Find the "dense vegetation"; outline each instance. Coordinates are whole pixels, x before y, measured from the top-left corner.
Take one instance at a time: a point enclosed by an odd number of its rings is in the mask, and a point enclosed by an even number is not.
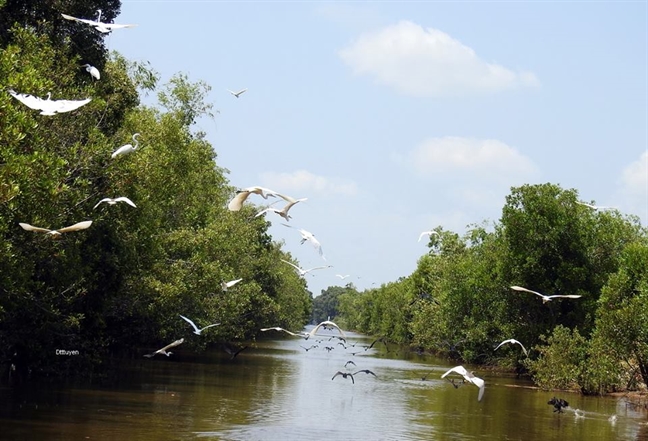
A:
[[[419,260],[417,268],[409,277],[363,292],[349,291],[339,296],[340,319],[347,327],[471,363],[495,364],[523,371],[528,370],[539,385],[545,387],[577,388],[586,393],[597,393],[648,384],[648,336],[645,325],[648,314],[648,244],[646,232],[635,217],[624,216],[615,210],[595,210],[578,203],[578,193],[550,184],[514,187],[506,200],[499,223],[471,226],[463,237],[438,227],[428,243],[430,251]],[[539,296],[509,289],[514,284],[547,294],[573,294],[583,296],[578,299],[557,299],[544,303]],[[511,337],[521,341],[530,351],[528,359],[516,346],[504,346],[496,352],[493,348],[500,342]]]
[[[129,62],[116,54],[107,57],[102,36],[87,26],[65,20],[59,14],[64,11],[77,16],[94,18],[99,7],[108,21],[119,12],[118,0],[40,2],[0,1],[0,82],[6,87],[0,94],[0,243],[0,370],[3,379],[12,363],[17,369],[16,375],[46,376],[72,372],[92,373],[109,356],[141,356],[144,350],[156,349],[180,337],[185,337],[185,346],[199,351],[207,346],[233,340],[254,338],[261,326],[302,327],[310,317],[311,297],[303,280],[280,261],[292,259],[267,235],[268,224],[248,207],[234,214],[224,207],[236,190],[229,186],[224,168],[219,167],[214,149],[193,126],[197,119],[210,116],[211,105],[203,100],[209,87],[178,73],[167,85],[158,86],[155,72],[145,64]],[[8,89],[41,97],[52,91],[52,99],[93,99],[89,104],[73,112],[44,117],[8,95]],[[20,229],[18,222],[54,229],[88,220],[94,221],[88,230],[66,233],[57,238]],[[111,159],[111,153],[137,133],[141,133],[138,151]],[[192,318],[197,324],[223,323],[197,338],[178,314]],[[128,196],[138,208],[123,204],[94,206],[103,197]],[[140,105],[140,93],[157,93],[159,106]],[[101,81],[94,80],[81,66],[87,62],[101,68]],[[220,282],[240,278],[244,281],[223,293]],[[80,351],[77,357],[55,357],[56,349]]]

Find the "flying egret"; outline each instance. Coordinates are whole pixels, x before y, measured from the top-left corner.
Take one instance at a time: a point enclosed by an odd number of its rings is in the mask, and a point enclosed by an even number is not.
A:
[[[18,223],[24,230],[45,233],[50,235],[53,237],[57,237],[64,233],[76,231],[85,229],[89,227],[92,223],[92,221],[83,221],[67,227],[61,228],[57,230],[52,230],[44,228],[36,227],[26,223]]]
[[[306,337],[310,335],[300,332],[301,333],[296,333],[285,329],[280,327],[271,327],[269,328],[261,328],[260,331],[265,332],[272,330],[283,332],[287,333],[293,336],[305,338]]]
[[[594,211],[610,209],[614,209],[614,207],[604,206],[598,206],[582,202],[578,201],[576,201],[576,203],[590,208],[594,210]]]
[[[221,282],[221,286],[223,291],[226,291],[231,287],[243,280],[242,278],[234,280],[227,282]]]
[[[128,28],[132,28],[138,25],[132,24],[121,24],[107,23],[101,22],[101,16],[102,12],[101,9],[98,9],[98,15],[96,20],[92,20],[79,18],[64,14],[61,14],[65,19],[80,22],[88,25],[95,28],[98,31],[102,33],[109,33],[115,29]]]
[[[495,349],[496,350],[503,345],[508,343],[512,344],[516,344],[520,345],[525,355],[528,357],[528,355],[527,351],[523,345],[522,344],[522,343],[514,339],[509,339],[501,342]]]
[[[321,245],[318,240],[314,236],[314,235],[306,230],[297,228],[283,223],[281,224],[285,226],[290,228],[297,229],[300,233],[302,238],[300,243],[303,244],[307,241],[311,243],[318,252],[321,257],[325,260],[327,259],[324,256],[323,251]]]
[[[141,134],[139,133],[135,133],[132,137],[133,141],[136,145],[127,144],[120,147],[114,152],[112,153],[111,158],[114,158],[120,155],[125,154],[131,153],[135,151],[136,151],[139,146],[139,142],[137,138]]]
[[[235,92],[231,90],[227,89],[231,94],[237,98],[239,98],[240,95],[247,91],[247,88],[246,88],[236,92]]]
[[[171,348],[179,345],[183,343],[184,342],[184,338],[180,338],[182,339],[177,340],[166,346],[150,354],[145,354],[144,357],[151,358],[157,354],[162,354],[167,356],[167,357],[171,355],[173,353],[169,351],[167,353],[167,350]]]
[[[300,202],[306,201],[308,198],[295,199],[291,197],[279,194],[276,194],[288,202],[281,210],[269,207],[257,213],[255,217],[260,216],[268,212],[273,212],[284,218],[287,222],[292,217],[288,215],[288,211],[296,204]]]
[[[119,202],[125,202],[129,205],[133,207],[137,208],[136,206],[129,198],[125,197],[118,197],[116,198],[105,198],[99,201],[93,208],[96,209],[100,204],[105,202],[109,204],[110,205],[114,205],[118,203]]]
[[[323,266],[316,267],[308,269],[303,269],[299,267],[288,261],[286,261],[282,259],[281,261],[290,265],[294,268],[299,272],[300,276],[304,277],[306,274],[312,271],[320,269],[324,269],[332,267],[331,265]]]
[[[552,295],[548,296],[535,291],[530,290],[519,286],[511,286],[510,288],[517,291],[522,291],[532,293],[541,297],[543,301],[543,303],[546,303],[550,301],[554,298],[579,298],[583,296],[579,295]]]
[[[206,329],[211,327],[220,325],[220,323],[217,323],[211,324],[200,329],[196,326],[194,322],[186,317],[180,315],[180,317],[189,323],[194,329],[194,334],[199,335]]]
[[[51,116],[60,113],[68,112],[76,109],[90,102],[90,98],[82,100],[51,100],[51,92],[48,92],[46,99],[39,98],[31,95],[19,93],[9,89],[9,93],[15,98],[31,109],[41,110],[40,114]]]
[[[347,278],[351,276],[349,275],[344,275],[336,274],[337,278],[338,277],[342,280],[346,279]]]
[[[346,335],[345,335],[343,330],[336,324],[329,320],[327,320],[320,323],[312,330],[307,334],[309,338],[310,337],[314,336],[321,327],[335,327],[346,340]]]
[[[421,233],[419,237],[418,242],[420,242],[422,238],[426,235],[430,237],[434,234],[435,234],[438,236],[440,236],[438,232],[431,230],[429,231],[425,231]]]
[[[473,384],[479,388],[478,401],[481,401],[484,393],[485,388],[485,384],[484,380],[475,376],[472,372],[468,372],[463,366],[459,365],[450,369],[441,376],[441,378],[444,378],[451,373],[456,373],[462,376],[467,381]]]
[[[256,194],[261,195],[265,200],[269,197],[274,197],[280,194],[275,191],[263,187],[257,186],[253,186],[237,191],[236,195],[228,204],[228,209],[231,211],[239,211],[242,207],[243,204],[250,194]]]
[[[95,67],[89,64],[85,64],[80,67],[85,67],[87,72],[89,72],[91,76],[97,80],[101,79],[100,78],[100,74],[99,70]]]

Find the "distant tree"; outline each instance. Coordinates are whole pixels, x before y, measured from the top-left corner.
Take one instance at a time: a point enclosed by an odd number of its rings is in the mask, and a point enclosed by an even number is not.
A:
[[[332,319],[338,316],[339,312],[339,296],[347,292],[347,288],[338,286],[331,286],[321,291],[320,295],[313,298],[312,313],[311,321],[314,323],[319,323],[325,320],[329,317]]]

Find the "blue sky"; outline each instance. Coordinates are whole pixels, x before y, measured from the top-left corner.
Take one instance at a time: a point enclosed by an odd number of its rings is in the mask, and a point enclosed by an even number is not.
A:
[[[149,61],[165,81],[180,71],[213,87],[208,97],[220,114],[199,123],[218,154],[218,164],[228,169],[230,183],[240,188],[259,185],[309,201],[291,208],[291,224],[316,234],[328,261],[324,262],[308,244],[299,245],[299,232],[280,226],[281,218],[269,213],[270,232],[306,269],[328,263],[334,266],[305,277],[315,296],[327,286],[351,282],[362,290],[409,275],[427,249],[425,241],[417,242],[420,232],[438,226],[463,234],[467,225],[498,221],[510,186],[549,182],[578,190],[582,199],[640,216],[644,225],[648,222],[648,137],[647,6],[645,2],[373,2],[176,2],[124,0],[117,23],[136,23],[139,27],[114,31],[107,39],[108,46],[133,60]],[[226,91],[249,88],[238,100]],[[352,275],[342,283],[334,274]],[[248,201],[259,204],[264,200],[253,195]]]

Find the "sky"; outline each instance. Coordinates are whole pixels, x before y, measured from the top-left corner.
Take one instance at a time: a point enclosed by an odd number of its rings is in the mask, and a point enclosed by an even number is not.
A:
[[[648,14],[646,2],[511,2],[285,2],[151,1],[123,0],[117,23],[139,25],[113,32],[106,40],[108,47],[132,60],[150,62],[165,83],[177,72],[212,86],[207,98],[219,113],[198,123],[217,153],[217,163],[228,170],[227,178],[234,187],[261,186],[308,201],[292,206],[290,224],[313,233],[323,247],[325,262],[308,243],[301,245],[299,231],[282,226],[283,219],[269,212],[270,233],[304,268],[333,265],[305,277],[314,296],[330,286],[352,283],[359,289],[370,289],[412,274],[419,258],[428,252],[427,239],[417,242],[421,232],[438,227],[463,234],[470,225],[499,222],[505,199],[513,186],[547,182],[578,191],[581,200],[618,208],[621,212],[639,216],[643,225],[648,225]],[[246,203],[262,204],[266,201],[253,194]],[[237,99],[227,91],[249,89]],[[343,281],[336,274],[351,276]]]

